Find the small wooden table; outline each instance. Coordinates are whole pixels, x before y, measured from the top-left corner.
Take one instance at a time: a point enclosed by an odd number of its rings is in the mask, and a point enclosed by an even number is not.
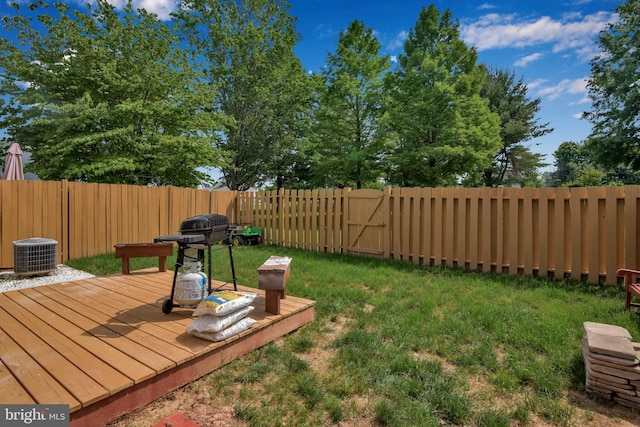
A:
[[[129,258],[159,257],[159,271],[163,272],[167,271],[167,265],[166,258],[173,254],[173,243],[136,243],[134,244],[119,244],[115,245],[115,257],[118,259],[122,259],[122,274],[130,274]]]
[[[265,312],[280,315],[280,300],[286,298],[286,285],[290,275],[290,266],[291,258],[285,257],[271,256],[264,264],[257,269],[259,278],[258,285],[258,289],[265,289]]]

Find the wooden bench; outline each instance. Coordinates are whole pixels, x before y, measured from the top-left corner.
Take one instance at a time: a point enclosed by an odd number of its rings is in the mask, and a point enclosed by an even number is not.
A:
[[[136,243],[134,244],[119,244],[115,245],[115,255],[116,259],[122,259],[122,274],[130,274],[129,258],[159,257],[159,271],[163,272],[167,271],[167,265],[166,258],[173,254],[173,243]]]
[[[626,297],[625,300],[625,309],[629,309],[631,307],[640,307],[640,303],[631,301],[634,294],[638,298],[640,298],[640,284],[637,279],[640,277],[640,271],[636,270],[626,269],[620,269],[616,272],[618,276],[624,276],[625,290]]]

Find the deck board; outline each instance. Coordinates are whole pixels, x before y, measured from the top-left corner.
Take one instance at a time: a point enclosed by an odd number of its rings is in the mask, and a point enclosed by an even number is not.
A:
[[[6,395],[13,396],[12,401],[17,404],[34,404],[36,403],[27,391],[13,375],[9,369],[0,360],[0,390]]]
[[[135,372],[133,379],[138,383],[158,373],[175,366],[174,362],[162,355],[149,350],[141,344],[133,337],[126,334],[127,330],[118,331],[116,327],[104,325],[100,322],[106,317],[90,307],[69,296],[52,289],[55,285],[35,288],[39,295],[35,295],[35,300],[49,307],[60,307],[59,316],[83,329],[82,333],[93,338],[98,338],[124,353],[139,363],[129,371]],[[63,311],[62,307],[76,307],[77,311],[69,309]],[[125,325],[119,329],[126,329]],[[145,370],[142,366],[149,368]],[[100,320],[95,320],[96,316]]]
[[[69,291],[80,296],[77,301],[91,308],[83,313],[93,320],[121,335],[128,337],[145,347],[148,351],[165,356],[158,360],[162,365],[166,365],[166,359],[170,359],[175,363],[183,363],[194,357],[193,353],[175,341],[175,333],[131,313],[138,308],[131,304],[134,300],[122,300],[123,304],[118,308],[109,294],[103,293],[99,290],[87,288],[76,283],[67,284],[65,291]],[[147,352],[141,356],[148,360]]]
[[[133,381],[106,363],[101,360],[89,351],[78,344],[36,316],[30,311],[23,307],[17,304],[5,304],[5,309],[18,321],[31,331],[35,331],[40,337],[59,353],[64,355],[72,363],[79,368],[85,373],[89,375],[111,393],[114,393],[133,385]],[[12,298],[17,302],[28,298],[19,293],[15,293]]]
[[[69,405],[70,411],[74,411],[80,409],[81,403],[73,396],[52,376],[43,368],[15,341],[7,335],[6,332],[0,336],[0,354],[2,354],[2,362],[8,367],[12,374],[23,386],[37,402],[63,402]],[[8,403],[12,403],[12,397],[7,396]]]
[[[258,322],[249,330],[217,343],[199,339],[185,333],[185,328],[192,320],[193,308],[176,307],[169,315],[161,311],[162,302],[170,295],[173,272],[160,272],[156,270],[127,275],[116,275],[0,293],[0,403],[40,404],[68,404],[71,412],[71,425],[75,427],[100,425],[112,420],[206,374],[231,361],[312,321],[314,316],[314,301],[289,296],[281,301],[281,315],[273,315],[264,311],[264,292],[254,288],[238,288],[258,294],[251,317]],[[222,283],[213,281],[214,288]]]
[[[140,305],[128,310],[125,314],[128,323],[136,324],[143,322],[152,322],[157,327],[165,329],[173,334],[170,338],[170,342],[175,343],[175,335],[184,332],[186,326],[192,320],[186,317],[184,320],[174,319],[167,321],[167,317],[157,305],[144,305]],[[105,295],[103,299],[104,304],[109,305],[115,308],[124,307],[134,304],[131,296],[108,290],[102,288]],[[83,281],[76,283],[89,288],[102,289],[90,282]],[[193,337],[193,342],[202,344],[202,340]]]

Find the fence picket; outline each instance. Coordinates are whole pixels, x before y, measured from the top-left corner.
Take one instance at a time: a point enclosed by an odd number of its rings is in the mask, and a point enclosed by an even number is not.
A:
[[[550,218],[548,189],[541,189],[537,192],[538,196],[537,200],[538,206],[538,211],[537,232],[538,250],[534,252],[534,256],[532,268],[537,271],[538,277],[548,277],[549,271],[550,259],[553,259],[553,254],[549,251],[554,247],[549,245],[550,231],[552,224],[552,218]]]
[[[534,189],[530,188],[524,188],[522,192],[523,199],[520,208],[520,218],[522,229],[522,250],[521,257],[519,261],[523,267],[523,274],[529,276],[533,276],[533,258],[537,255],[538,245],[538,236],[535,231],[538,223],[538,205],[533,200],[533,195]]]
[[[606,239],[606,243],[600,246],[603,253],[603,271],[606,276],[606,283],[612,285],[616,285],[616,277],[610,274],[606,274],[607,271],[615,271],[625,266],[617,261],[623,259],[624,249],[624,194],[621,187],[606,187],[606,205],[604,217],[604,231]]]
[[[443,200],[444,204],[443,215],[443,230],[444,230],[442,242],[443,246],[442,253],[445,259],[446,265],[451,267],[454,265],[456,237],[457,228],[456,223],[457,216],[454,204],[454,188],[443,188]]]
[[[638,216],[640,212],[638,208],[640,201],[640,186],[630,186],[625,188],[624,209],[624,223],[625,231],[624,236],[625,240],[624,245],[624,252],[623,265],[628,267],[633,266],[640,267],[640,252],[638,249],[638,242],[640,242],[640,228],[638,225]]]
[[[336,253],[342,253],[342,248],[343,246],[341,236],[341,227],[342,221],[341,214],[343,207],[344,193],[350,191],[350,189],[339,189],[334,191],[333,212],[332,211],[333,219],[333,223],[332,227],[333,231],[331,250],[331,252]]]
[[[420,255],[421,241],[421,237],[423,233],[421,229],[421,192],[419,188],[413,188],[410,190],[411,204],[411,223],[410,227],[411,231],[410,233],[411,243],[410,251],[411,261],[415,264],[419,264],[421,259]]]
[[[468,262],[468,268],[472,270],[478,270],[479,252],[481,249],[480,245],[481,241],[479,238],[479,227],[481,226],[480,219],[480,209],[481,205],[479,203],[479,192],[475,189],[469,189],[468,194],[469,200],[467,205],[469,210],[468,221],[468,250],[467,254]]]

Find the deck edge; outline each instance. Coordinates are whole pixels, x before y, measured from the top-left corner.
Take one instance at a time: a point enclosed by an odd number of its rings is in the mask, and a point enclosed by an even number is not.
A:
[[[121,391],[90,406],[81,409],[70,414],[70,427],[93,427],[111,422],[132,411],[156,400],[172,391],[190,383],[246,354],[265,345],[274,340],[298,329],[314,320],[315,311],[314,304],[255,331],[230,342],[219,348],[162,373],[132,387]]]

